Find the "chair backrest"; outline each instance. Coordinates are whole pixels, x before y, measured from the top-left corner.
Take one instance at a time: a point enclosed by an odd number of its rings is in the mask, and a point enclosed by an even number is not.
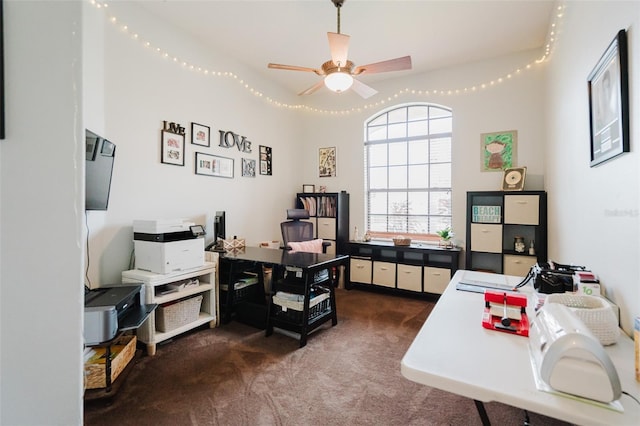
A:
[[[287,247],[288,242],[293,242],[308,241],[314,239],[313,230],[313,223],[301,220],[302,219],[309,219],[309,212],[305,209],[287,209],[287,218],[289,220],[281,223],[281,229],[284,246]]]

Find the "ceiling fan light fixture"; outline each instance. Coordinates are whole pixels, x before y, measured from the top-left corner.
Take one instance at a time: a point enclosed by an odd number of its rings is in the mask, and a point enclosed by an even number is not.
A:
[[[340,93],[347,90],[352,86],[353,82],[353,77],[348,73],[340,71],[336,71],[327,75],[324,80],[325,86],[330,90],[337,93]]]

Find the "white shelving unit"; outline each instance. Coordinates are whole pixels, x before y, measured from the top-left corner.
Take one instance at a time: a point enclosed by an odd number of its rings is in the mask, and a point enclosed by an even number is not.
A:
[[[218,288],[216,284],[216,268],[217,262],[205,262],[203,266],[184,271],[180,271],[167,274],[162,274],[141,270],[130,270],[122,272],[122,284],[139,283],[145,286],[145,303],[154,303],[160,305],[191,296],[201,294],[203,298],[198,319],[192,322],[167,332],[161,332],[156,329],[156,312],[152,313],[149,317],[137,331],[137,339],[146,344],[148,355],[155,355],[157,344],[192,329],[208,323],[211,328],[217,327],[218,319]],[[157,288],[165,285],[190,279],[198,278],[199,285],[188,287],[172,293],[155,295]]]

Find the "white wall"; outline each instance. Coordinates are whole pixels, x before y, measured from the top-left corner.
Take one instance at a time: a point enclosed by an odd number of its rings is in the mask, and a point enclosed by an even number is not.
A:
[[[638,113],[640,109],[640,87],[637,79],[640,68],[640,8],[637,2],[584,2],[570,1],[558,33],[558,42],[549,69],[549,97],[547,117],[549,129],[547,140],[546,178],[549,195],[549,252],[552,259],[586,265],[599,275],[609,297],[620,306],[622,314],[621,323],[627,333],[631,333],[633,317],[640,314],[640,165]],[[587,85],[588,76],[620,28],[628,30],[631,143],[632,151],[593,168],[589,168],[589,115]]]
[[[82,263],[82,205],[84,142],[81,111],[81,2],[22,1],[4,0],[6,139],[0,142],[0,322],[0,425],[70,425],[82,423]]]
[[[25,2],[5,0],[7,139],[0,142],[0,336],[0,424],[78,424],[82,423],[81,362],[82,287],[84,243],[83,192],[84,126],[91,128],[118,144],[111,203],[108,212],[89,212],[91,268],[89,274],[93,286],[119,280],[120,272],[127,267],[132,245],[131,222],[138,217],[185,217],[208,225],[215,210],[228,211],[228,233],[247,237],[251,243],[279,237],[278,226],[301,183],[326,184],[331,192],[344,189],[351,193],[351,224],[362,226],[362,125],[366,118],[393,104],[417,100],[447,105],[454,110],[454,224],[460,244],[463,239],[465,191],[499,189],[500,173],[480,173],[480,132],[518,129],[518,164],[528,166],[527,189],[547,189],[550,194],[550,253],[556,260],[586,264],[599,273],[609,293],[623,308],[623,325],[629,330],[631,316],[639,314],[638,155],[633,142],[638,139],[638,127],[632,123],[632,152],[594,169],[588,167],[586,76],[618,28],[630,28],[630,53],[637,44],[638,5],[620,1],[613,12],[609,2],[571,2],[553,61],[475,94],[392,97],[401,88],[452,90],[487,82],[530,62],[538,52],[530,52],[430,73],[410,79],[392,79],[375,84],[385,104],[346,115],[288,111],[257,98],[237,83],[223,78],[205,77],[164,60],[112,26],[93,6],[76,2]],[[187,159],[184,168],[159,164],[159,134],[162,120],[210,125],[214,137],[218,129],[232,130],[274,149],[274,175],[245,178],[237,176],[232,180],[193,175],[193,147],[187,142]],[[280,92],[243,67],[172,31],[128,5],[113,4],[115,12],[141,33],[192,62],[234,72],[273,98],[294,102],[296,97]],[[338,146],[338,178],[317,179],[317,147]],[[329,101],[334,109],[368,104],[356,99],[319,95],[309,101],[320,106]],[[239,160],[243,155],[214,146],[204,151]],[[639,92],[632,78],[632,116],[637,116]],[[627,216],[609,216],[602,205],[632,213]],[[631,56],[631,73],[638,71],[638,49]],[[544,98],[546,67],[549,71],[549,99]],[[549,155],[543,155],[545,140],[549,141]],[[591,200],[604,200],[595,209]]]
[[[98,78],[86,88],[86,125],[118,145],[109,211],[89,213],[90,245],[90,277],[94,286],[118,280],[120,271],[127,268],[133,247],[131,222],[135,219],[184,217],[211,227],[212,214],[217,210],[227,210],[227,234],[245,236],[249,244],[271,239],[280,239],[278,224],[303,183],[327,186],[328,192],[346,190],[351,194],[350,228],[364,229],[363,158],[363,125],[367,118],[392,105],[415,101],[438,103],[454,110],[454,226],[457,244],[464,245],[466,190],[499,190],[502,173],[480,171],[480,133],[518,129],[518,165],[527,165],[527,189],[543,189],[543,79],[546,64],[525,68],[541,55],[538,50],[434,72],[411,78],[394,78],[374,84],[380,93],[366,102],[351,92],[337,97],[325,90],[303,99],[279,90],[236,63],[202,46],[129,4],[114,3],[109,9],[120,25],[104,24],[103,11],[95,11],[91,28],[97,33],[88,38],[98,51],[104,42],[104,57],[95,60],[105,66],[103,85]],[[193,172],[193,145],[187,142],[187,160],[184,168],[160,164],[159,139],[162,120],[176,121],[188,127],[191,121],[211,126],[212,146],[204,152],[236,158],[236,176],[233,180],[196,176]],[[252,139],[256,153],[249,158],[257,158],[257,144],[274,147],[274,176],[251,179],[239,176],[240,153],[215,146],[218,129],[235,131]],[[276,99],[292,103],[306,102],[322,111],[288,111],[257,98],[230,79],[207,76],[189,70],[189,64],[239,74],[248,84]],[[336,145],[338,152],[338,169],[336,178],[318,178],[317,148]],[[132,38],[133,32],[171,54],[166,59]],[[431,91],[428,95],[393,95],[405,87]],[[469,93],[449,94],[432,93],[465,88],[469,88]],[[269,206],[256,215],[254,206]],[[128,34],[118,28],[125,24],[129,26]],[[343,109],[356,111],[345,114],[335,112]],[[95,98],[104,98],[103,104],[96,104]],[[177,62],[171,60],[173,55],[180,56]]]
[[[333,109],[357,110],[348,114],[305,114],[305,133],[303,138],[309,148],[305,153],[307,167],[303,175],[306,182],[327,185],[329,190],[346,189],[351,195],[351,229],[355,226],[364,233],[364,163],[363,154],[364,122],[377,113],[391,106],[411,102],[427,102],[450,107],[453,112],[453,226],[456,244],[464,247],[466,212],[466,192],[473,190],[499,190],[501,186],[502,172],[481,172],[481,133],[509,130],[518,130],[517,166],[527,166],[526,190],[543,190],[544,153],[542,141],[544,137],[544,72],[547,64],[536,65],[525,72],[526,66],[540,57],[540,51],[535,50],[479,63],[470,64],[420,75],[412,78],[393,79],[372,84],[380,93],[374,98],[365,101],[350,93],[342,95],[337,101],[334,94]],[[338,169],[336,178],[317,178],[317,148],[337,145]],[[318,108],[330,107],[331,98],[319,95],[315,104]],[[423,95],[405,93],[395,96],[398,92],[406,89],[423,90]],[[464,88],[478,87],[487,82],[487,88],[464,92]],[[523,70],[509,79],[506,75],[518,69]],[[489,84],[504,76],[503,83]]]
[[[258,98],[237,81],[241,79],[276,99],[291,100],[293,95],[280,92],[239,64],[214,52],[150,16],[131,3],[113,3],[108,11],[116,17],[119,25],[112,25],[107,19],[104,10],[93,8],[87,15],[90,31],[86,39],[87,68],[95,68],[96,73],[87,77],[86,98],[86,126],[117,144],[110,203],[107,212],[88,212],[90,265],[89,274],[92,287],[119,281],[121,271],[128,269],[133,247],[132,221],[136,219],[184,219],[205,225],[210,234],[207,241],[213,237],[213,216],[217,210],[226,211],[227,237],[246,237],[247,244],[254,245],[261,241],[281,239],[279,223],[286,219],[285,210],[292,207],[296,191],[300,190],[297,160],[304,147],[298,142],[299,125],[296,112],[272,106],[262,98]],[[185,166],[162,164],[160,160],[160,138],[163,120],[179,123],[187,129]],[[234,158],[234,179],[194,175],[194,156],[196,151]],[[273,176],[258,175],[254,178],[241,177],[241,158],[258,160],[259,144],[273,148]],[[219,130],[232,131],[246,137],[252,142],[252,153],[242,153],[236,148],[219,148]],[[211,127],[211,146],[207,148],[190,144],[191,121]],[[203,69],[235,73],[239,78],[209,75],[190,69],[190,64]],[[156,46],[171,54],[167,59],[155,51]],[[153,48],[146,48],[142,40],[152,43]],[[130,28],[128,34],[120,28],[125,24]],[[138,41],[132,37],[134,32],[140,34]]]

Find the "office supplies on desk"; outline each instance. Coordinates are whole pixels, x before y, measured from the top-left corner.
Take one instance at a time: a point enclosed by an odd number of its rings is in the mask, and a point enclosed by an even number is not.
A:
[[[621,395],[621,386],[617,371],[604,348],[588,328],[567,306],[556,303],[547,303],[538,312],[532,324],[529,339],[529,348],[536,384],[539,390],[554,391],[607,404],[618,400]]]
[[[524,295],[513,293],[486,290],[484,294],[485,306],[482,319],[482,326],[487,329],[511,333],[525,337],[529,335],[529,321],[526,313],[527,297]]]
[[[506,291],[514,291],[514,285],[510,284],[509,283],[505,275],[482,272],[474,271],[465,271],[462,277],[456,284],[456,288],[459,290],[475,292],[480,293],[484,293],[486,289],[492,289]]]
[[[615,344],[620,334],[619,323],[619,319],[616,313],[618,308],[603,297],[595,296],[591,296],[569,293],[548,294],[545,304],[554,303],[558,303],[567,306],[587,327],[599,341],[603,346]]]

